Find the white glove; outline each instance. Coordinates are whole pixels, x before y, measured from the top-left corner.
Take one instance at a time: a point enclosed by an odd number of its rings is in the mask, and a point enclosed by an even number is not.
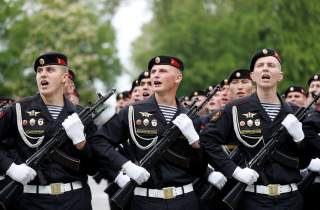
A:
[[[121,188],[125,186],[130,180],[130,177],[126,175],[125,175],[121,170],[115,179],[115,181],[114,182]]]
[[[127,175],[134,180],[140,185],[148,180],[150,176],[150,174],[147,170],[142,167],[138,166],[134,164],[130,161],[128,161],[124,164],[123,164],[122,168],[125,174]]]
[[[35,170],[23,163],[24,164],[17,165],[14,163],[13,162],[7,171],[6,170],[6,175],[7,175],[14,180],[24,185],[25,185],[34,179],[37,174]]]
[[[237,167],[234,172],[232,176],[239,181],[240,181],[247,184],[247,185],[251,185],[255,182],[256,182],[259,177],[259,174],[254,170],[249,168],[245,168],[243,169],[239,167]]]
[[[302,128],[302,123],[292,114],[288,114],[285,118],[281,123],[287,130],[289,134],[293,137],[293,140],[297,143],[303,140],[305,136],[303,131]]]
[[[197,132],[196,132],[194,127],[193,124],[192,120],[185,114],[181,114],[177,116],[172,122],[179,128],[183,135],[187,138],[189,145],[191,145],[195,142],[199,140],[199,136]]]
[[[315,172],[320,172],[320,159],[318,158],[314,158],[316,159],[312,159],[308,167],[309,170]]]
[[[73,113],[73,114],[69,116],[63,121],[62,125],[64,128],[68,136],[72,141],[74,145],[75,145],[85,140],[84,130],[84,126],[77,113]]]
[[[214,171],[213,172],[212,171],[208,177],[208,181],[216,187],[221,190],[226,183],[227,182],[227,178],[220,172]]]

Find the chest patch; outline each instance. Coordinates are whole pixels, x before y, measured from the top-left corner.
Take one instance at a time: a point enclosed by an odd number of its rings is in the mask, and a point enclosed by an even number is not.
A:
[[[20,103],[16,103],[16,107],[17,123],[19,133],[22,139],[29,147],[34,148],[38,147],[42,142],[44,138],[44,133],[45,133],[44,129],[45,119],[41,117],[41,113],[40,111],[32,110],[26,110],[22,111],[21,109],[21,105]]]
[[[262,139],[262,123],[260,117],[260,115],[256,112],[244,112],[238,111],[237,107],[233,105],[232,109],[233,125],[235,133],[239,141],[243,143],[245,146],[249,147],[253,147],[257,146]]]
[[[158,136],[157,137],[158,131],[158,122],[156,117],[154,113],[146,112],[139,112],[138,110],[136,113],[133,106],[129,106],[128,113],[128,120],[130,135],[131,138],[134,143],[139,149],[146,150],[150,148],[157,142]]]

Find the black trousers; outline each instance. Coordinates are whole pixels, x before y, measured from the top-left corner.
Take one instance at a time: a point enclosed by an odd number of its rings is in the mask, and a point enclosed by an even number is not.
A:
[[[29,193],[24,193],[20,198],[17,203],[15,209],[24,210],[92,210],[91,201],[91,194],[89,186],[85,185],[83,188],[71,191],[58,195],[37,194]]]
[[[320,193],[320,183],[314,183],[307,189],[306,190],[303,195],[304,197],[304,210],[318,210],[320,209],[319,205]]]
[[[166,199],[154,198],[139,196],[134,196],[130,204],[130,210],[200,210],[199,207],[199,201],[194,192],[191,192],[177,197],[173,199]]]
[[[242,196],[243,196],[240,200],[239,205],[237,209],[242,210],[302,210],[303,208],[303,198],[300,192],[299,191],[295,191],[293,192],[285,193],[278,196],[270,196],[254,193],[249,192],[245,192]]]

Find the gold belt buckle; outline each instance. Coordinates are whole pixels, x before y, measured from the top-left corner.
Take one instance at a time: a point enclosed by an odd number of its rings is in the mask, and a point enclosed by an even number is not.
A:
[[[164,193],[164,199],[171,199],[175,197],[174,192],[174,187],[167,187],[162,189]]]
[[[51,185],[50,183],[51,190],[51,194],[54,195],[58,195],[63,193],[61,189],[62,186],[61,183],[52,183]]]
[[[277,184],[269,184],[268,187],[268,195],[271,196],[276,196],[280,195],[279,189],[279,185]]]

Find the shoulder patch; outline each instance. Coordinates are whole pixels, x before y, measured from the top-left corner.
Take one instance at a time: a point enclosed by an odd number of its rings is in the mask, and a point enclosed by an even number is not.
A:
[[[222,115],[224,113],[221,111],[217,111],[219,112],[214,113],[211,118],[210,121],[213,122],[217,121]]]

